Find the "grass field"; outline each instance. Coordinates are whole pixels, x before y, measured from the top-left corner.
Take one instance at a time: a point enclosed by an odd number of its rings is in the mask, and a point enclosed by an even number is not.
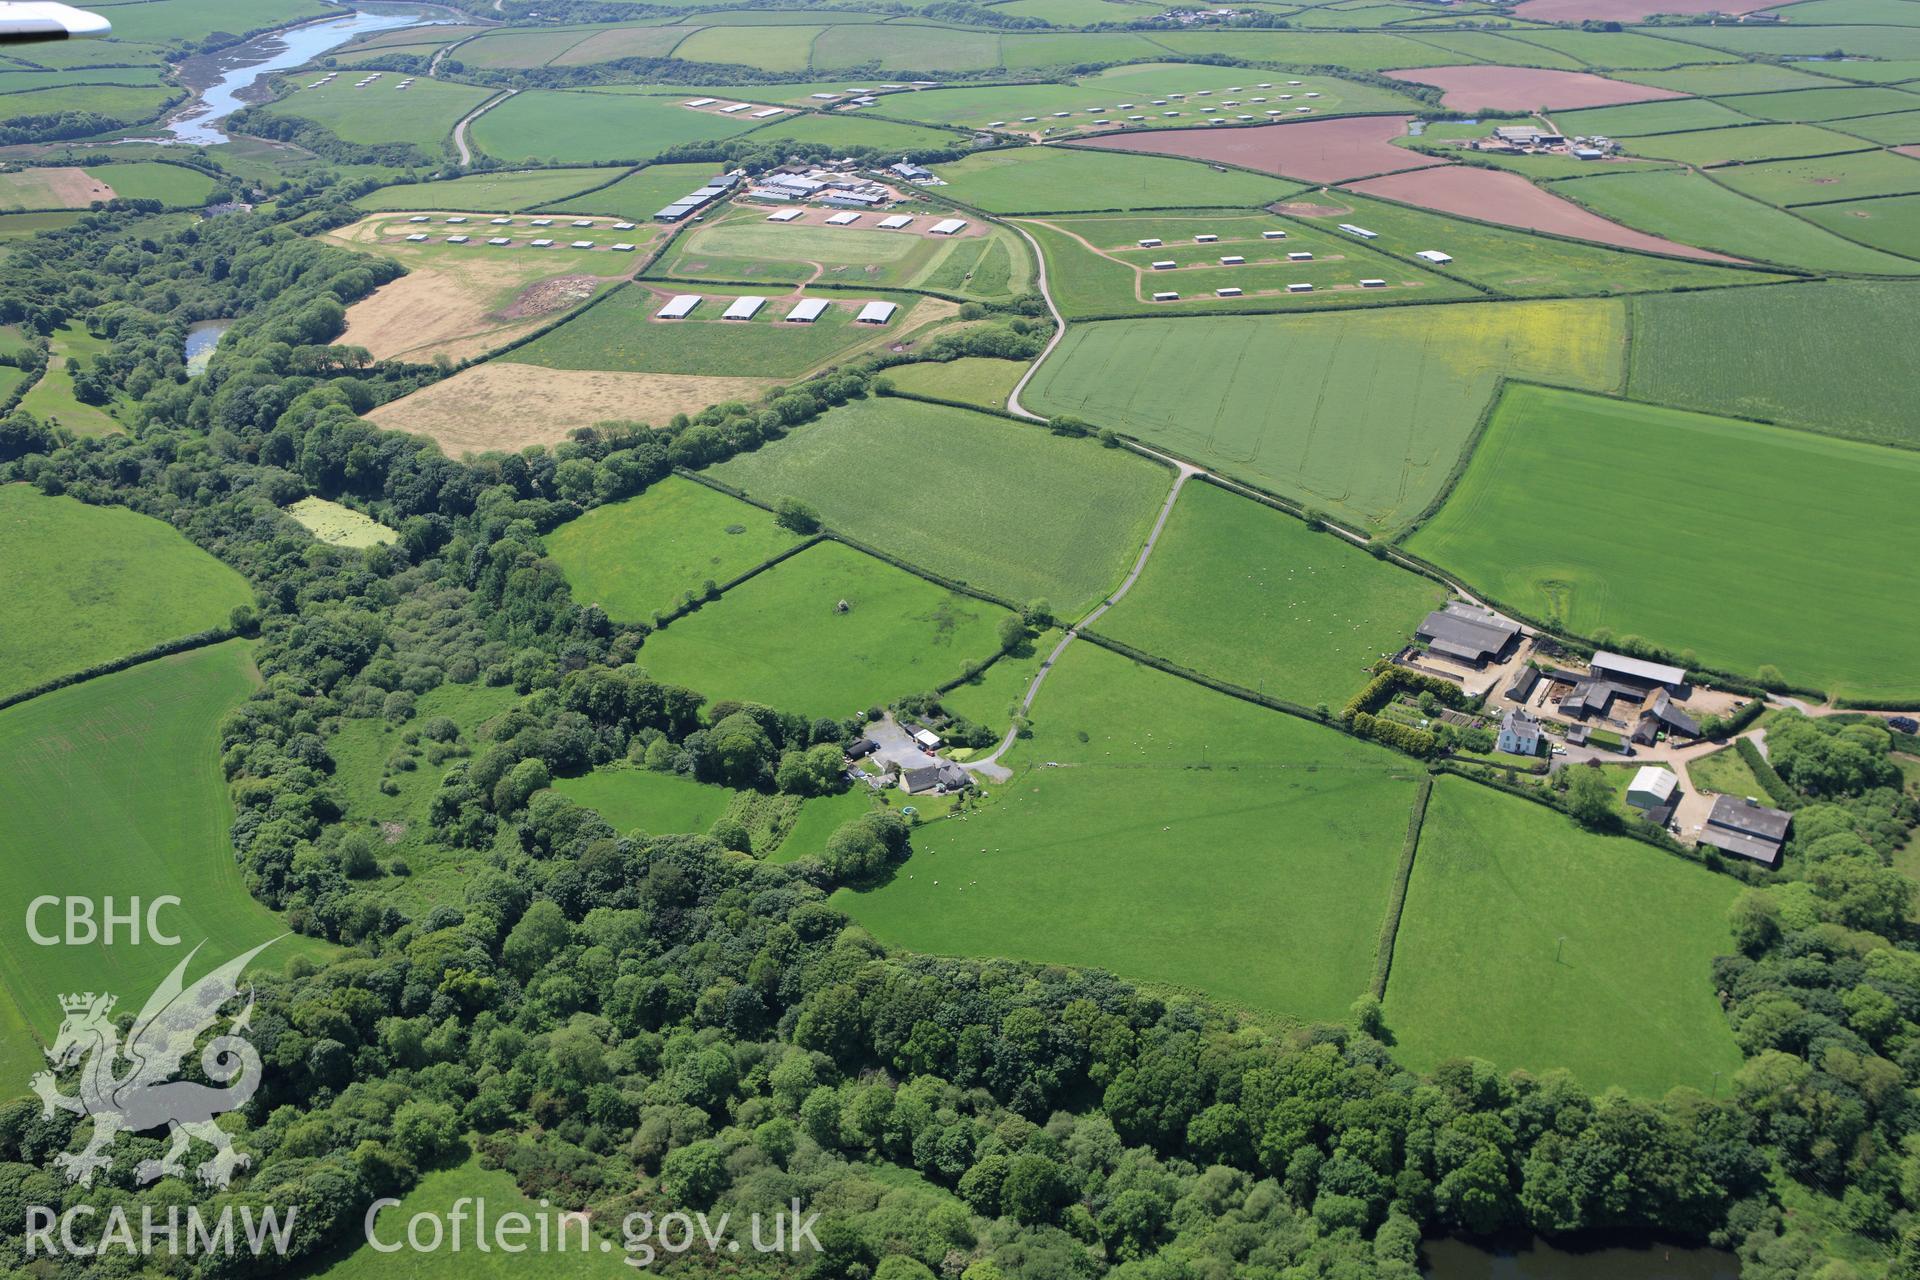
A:
[[[1014,707],[1022,700],[1038,671],[1058,639],[1057,633],[1049,631],[1021,649],[1002,656],[973,679],[956,686],[941,695],[942,706],[947,710],[1003,733],[1011,722]]]
[[[615,171],[597,170],[599,177],[568,198],[555,198],[541,206],[545,211],[581,214],[609,214],[645,224],[663,207],[699,188],[721,171],[721,166],[706,161],[650,165],[601,187]]]
[[[1027,247],[1006,230],[990,226],[986,234],[940,238],[908,232],[880,230],[872,225],[840,227],[806,223],[770,224],[763,208],[736,209],[678,238],[651,273],[687,280],[760,281],[790,285],[821,283],[884,288],[927,288],[989,301],[1004,301],[1029,287]],[[936,215],[921,212],[915,217],[922,228]]]
[[[1906,145],[1920,142],[1920,109],[1892,114],[1831,122],[1827,128],[1883,145]]]
[[[113,991],[133,1011],[189,949],[205,941],[193,974],[286,931],[283,923],[248,894],[227,839],[232,812],[221,773],[217,727],[222,716],[248,695],[258,681],[245,643],[232,641],[63,689],[0,712],[0,845],[9,852],[0,869],[0,907],[13,924],[0,938],[0,1077],[8,1094],[23,1090],[38,1055],[24,1028],[49,1038],[62,1019],[58,996],[71,991]],[[22,928],[31,899],[48,895],[99,898],[112,895],[123,910],[128,899],[176,895],[181,905],[162,910],[160,924],[183,941],[177,948],[117,940],[111,945],[36,947]],[[276,970],[294,955],[321,953],[323,944],[289,937],[261,956],[261,965]],[[43,930],[59,931],[50,912],[41,919]]]
[[[381,187],[353,201],[357,207],[367,211],[433,210],[518,212],[536,208],[608,180],[617,170],[581,168],[556,170],[507,170],[447,180]],[[619,212],[609,207],[598,212]]]
[[[1009,394],[1028,366],[1018,361],[979,357],[966,357],[946,362],[925,362],[893,367],[884,374],[900,391],[972,404],[995,410],[1004,409]]]
[[[658,482],[638,497],[596,508],[550,532],[546,539],[550,555],[566,574],[577,601],[597,603],[617,622],[645,621],[677,604],[685,594],[699,592],[705,582],[724,583],[791,547],[797,538],[777,526],[769,513],[693,481],[674,476]]]
[[[621,767],[599,769],[577,777],[556,780],[554,789],[568,798],[598,811],[616,830],[624,834],[639,831],[652,835],[707,832],[733,801],[735,793],[728,788],[702,783],[680,775],[650,771],[642,768]]]
[[[1831,433],[1890,443],[1920,445],[1920,426],[1909,408],[1920,393],[1920,372],[1908,357],[1909,336],[1920,321],[1920,283],[1832,281],[1750,291],[1652,296],[1634,300],[1628,393],[1636,398],[1708,412],[1760,418]]]
[[[920,25],[849,25],[829,27],[812,43],[811,64],[815,69],[854,68],[868,64],[935,73],[988,69],[1000,64],[1000,36],[996,32]]]
[[[1553,184],[1553,191],[1627,225],[1676,240],[1755,261],[1785,265],[1815,271],[1846,271],[1895,275],[1920,273],[1920,265],[1842,240],[1786,212],[1741,195],[1700,174],[1684,170],[1655,171],[1581,178]]]
[[[1125,320],[1073,327],[1030,385],[1030,400],[1045,411],[1076,414],[1100,426],[1127,432],[1372,529],[1396,529],[1415,517],[1439,491],[1502,376],[1541,377],[1597,389],[1616,389],[1623,374],[1625,330],[1621,303],[1598,301],[1478,304],[1449,307],[1440,326],[1422,309],[1353,311],[1310,317],[1224,317],[1173,321]]]
[[[1327,212],[1291,219],[1305,225],[1331,228],[1348,221],[1379,233],[1369,246],[1404,259],[1424,249],[1439,249],[1454,259],[1440,269],[1449,275],[1513,297],[1619,294],[1738,284],[1766,278],[1749,271],[1606,248],[1599,245],[1537,236],[1341,191],[1331,204],[1316,204]]]
[[[1720,99],[1725,106],[1756,118],[1777,121],[1820,121],[1916,109],[1916,96],[1892,87],[1869,86],[1825,89],[1810,89],[1775,93],[1740,95]]]
[[[895,340],[941,306],[951,315],[954,305],[880,291],[859,295],[829,295],[834,305],[814,323],[799,326],[782,319],[799,299],[784,286],[768,286],[760,295],[773,299],[750,321],[726,321],[719,317],[731,300],[754,292],[749,288],[656,284],[650,287],[629,286],[572,320],[513,352],[516,361],[558,369],[585,369],[737,377],[795,378],[864,344]],[[877,327],[854,323],[859,305],[870,300],[894,300],[902,308],[889,325]],[[653,315],[673,296],[684,291],[706,298],[691,318],[677,321],[655,320]]]
[[[494,93],[490,89],[421,76],[404,93],[394,88],[404,77],[388,71],[367,87],[357,88],[358,78],[349,72],[318,88],[306,87],[308,80],[263,111],[268,115],[306,119],[317,123],[346,142],[358,144],[409,143],[437,155],[445,148],[455,122]]]
[[[1390,753],[1303,721],[1236,701],[1081,642],[1054,668],[1035,706],[1035,736],[1012,752],[1013,780],[993,787],[977,813],[924,825],[914,834],[914,855],[886,886],[865,894],[837,893],[831,901],[885,941],[920,951],[1103,966],[1130,978],[1201,990],[1232,1004],[1306,1018],[1338,1019],[1369,982],[1377,939],[1413,793],[1412,768]]]
[[[1554,125],[1571,135],[1601,134],[1619,138],[1713,128],[1750,123],[1754,119],[1708,99],[1676,99],[1663,101],[1555,112],[1553,116]]]
[[[715,699],[742,698],[813,716],[845,716],[908,694],[928,691],[996,651],[1001,609],[947,590],[836,542],[813,546],[647,639],[636,662],[658,679],[700,690]]]
[[[1920,259],[1920,194],[1805,207],[1796,211],[1802,216],[1838,234],[1889,252]]]
[[[617,160],[643,161],[681,144],[735,136],[756,122],[681,107],[682,99],[609,94],[583,95],[572,91],[530,90],[521,92],[478,118],[468,130],[470,141],[484,153],[508,162],[586,163]]]
[[[1049,148],[1021,148],[983,153],[940,168],[952,197],[994,213],[1066,212],[1121,207],[1144,209],[1213,206],[1255,207],[1284,198],[1301,188],[1281,179],[1235,171],[1219,171],[1199,163],[1167,157]]]
[[[1634,155],[1675,160],[1698,166],[1707,166],[1819,155],[1866,149],[1866,144],[1847,135],[1805,124],[1759,124],[1755,125],[1654,135],[1633,140],[1629,147]],[[1736,175],[1722,174],[1723,181]]]
[[[1442,602],[1446,593],[1437,584],[1377,560],[1333,533],[1313,533],[1300,521],[1208,483],[1187,484],[1142,576],[1122,602],[1096,625],[1103,634],[1207,675],[1311,707],[1322,702],[1337,710],[1368,680],[1370,664],[1405,644],[1425,613]]]
[[[1905,697],[1920,690],[1920,602],[1905,586],[1920,548],[1920,531],[1911,520],[1911,485],[1920,479],[1920,453],[1525,385],[1510,386],[1459,485],[1440,512],[1410,538],[1408,546],[1509,606],[1588,636],[1602,631],[1643,636],[1708,665],[1750,674],[1769,664],[1795,683],[1853,696]],[[1620,467],[1623,456],[1650,460],[1645,467]]]
[[[88,170],[91,176],[108,183],[118,197],[129,199],[152,199],[172,208],[203,206],[214,188],[213,179],[199,171],[180,165],[151,161],[136,161],[106,165],[98,165]]]
[[[946,406],[880,397],[840,407],[790,436],[712,467],[712,475],[769,503],[791,496],[811,504],[831,527],[924,568],[1018,602],[1044,596],[1065,616],[1077,616],[1120,582],[1140,547],[1172,479],[1167,471],[1126,451],[1104,449],[1094,441],[1060,439],[1037,427]]]
[[[805,802],[797,819],[784,840],[776,849],[761,854],[770,861],[781,863],[821,854],[827,842],[842,824],[878,807],[876,799],[862,784],[838,795],[810,798]]]
[[[125,402],[117,396],[103,405],[83,402],[77,398],[72,378],[65,365],[68,358],[86,362],[107,352],[108,342],[89,333],[77,323],[71,323],[54,331],[50,339],[51,358],[43,374],[21,399],[18,407],[45,421],[54,422],[81,436],[102,436],[122,431],[122,424],[111,412]]]
[[[286,513],[321,541],[334,545],[363,548],[391,543],[399,537],[395,531],[362,512],[327,499],[309,496],[285,507]]]
[[[405,1247],[409,1221],[422,1214],[443,1219],[456,1204],[484,1203],[488,1231],[507,1214],[520,1213],[529,1223],[547,1223],[553,1246],[539,1253],[538,1272],[543,1280],[613,1280],[633,1274],[619,1249],[618,1222],[604,1221],[583,1246],[579,1227],[562,1225],[559,1208],[544,1208],[521,1193],[510,1172],[483,1169],[475,1156],[458,1165],[431,1170],[395,1205],[384,1207],[375,1220],[374,1236],[384,1246]],[[383,1253],[366,1243],[316,1273],[317,1280],[385,1280],[404,1268],[411,1280],[517,1280],[529,1270],[525,1257],[475,1247],[474,1228],[469,1224],[462,1250],[409,1251],[402,1255]],[[396,1266],[396,1256],[406,1259]]]
[[[1553,810],[1451,778],[1441,778],[1431,796],[1394,951],[1385,1012],[1399,1059],[1423,1071],[1450,1057],[1483,1057],[1503,1069],[1570,1069],[1589,1091],[1616,1085],[1654,1097],[1677,1085],[1725,1092],[1742,1060],[1712,989],[1711,960],[1734,949],[1724,916],[1741,885],[1637,842],[1585,833]]]
[[[1717,179],[1743,193],[1774,204],[1784,205],[1920,193],[1920,161],[1893,152],[1870,150],[1852,154],[1744,165],[1715,174]]]
[[[779,120],[756,136],[756,140],[807,143],[824,143],[838,147],[869,147],[910,153],[916,149],[946,150],[964,139],[962,135],[926,126],[845,114],[808,113]]]
[[[46,497],[27,484],[0,485],[0,541],[8,550],[0,559],[0,597],[13,624],[0,630],[0,696],[47,681],[172,639],[226,624],[233,607],[251,602],[254,595],[241,575],[192,544],[165,522],[121,508],[89,506],[69,497]]]
[[[1766,800],[1767,791],[1736,748],[1729,747],[1689,761],[1686,770],[1693,790],[1742,797],[1750,796]]]
[[[1421,269],[1408,260],[1389,257],[1328,224],[1286,220],[1271,214],[1183,211],[1157,215],[1098,215],[1027,220],[1023,225],[1034,235],[1049,263],[1049,289],[1068,318],[1175,313],[1227,313],[1324,310],[1387,302],[1449,300],[1476,295],[1470,287]],[[1179,294],[1178,301],[1154,301],[1161,290]],[[1217,234],[1218,242],[1195,243],[1195,234]],[[1313,284],[1313,292],[1289,292],[1294,283]],[[1241,288],[1243,294],[1221,298],[1215,290]],[[1286,239],[1266,240],[1264,231],[1285,231]],[[1312,260],[1291,261],[1290,252],[1312,253]],[[1242,264],[1222,264],[1221,256],[1242,256]],[[1161,239],[1159,247],[1140,247],[1140,239]],[[1383,279],[1383,286],[1363,287],[1362,279]],[[1156,262],[1173,262],[1173,268],[1155,268]]]

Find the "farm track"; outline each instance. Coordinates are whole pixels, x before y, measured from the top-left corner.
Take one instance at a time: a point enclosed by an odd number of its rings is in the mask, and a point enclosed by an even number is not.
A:
[[[452,139],[458,154],[458,161],[463,167],[472,164],[472,154],[466,139],[466,133],[470,124],[481,115],[517,93],[518,89],[507,89],[500,94],[481,103],[460,120],[453,129]]]

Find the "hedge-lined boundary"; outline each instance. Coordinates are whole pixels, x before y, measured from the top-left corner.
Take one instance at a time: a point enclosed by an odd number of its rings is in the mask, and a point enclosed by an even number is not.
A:
[[[652,631],[664,630],[670,623],[697,611],[706,605],[722,597],[728,592],[826,539],[823,535],[815,533],[795,545],[753,566],[725,582],[717,583],[712,594],[689,593],[693,597],[683,601],[670,610],[660,612],[647,624]]]
[[[1775,805],[1782,809],[1791,811],[1801,806],[1802,800],[1792,787],[1788,785],[1762,753],[1752,738],[1743,737],[1736,740],[1735,748]]]
[[[1424,821],[1424,816],[1434,784],[1433,774],[1420,779],[1410,814],[1408,828],[1379,937],[1371,992],[1376,1000],[1384,1000],[1398,931]]]
[[[45,681],[38,685],[0,697],[0,711],[45,694],[98,677],[116,673],[161,658],[224,642],[241,634],[234,627],[216,628],[166,641],[143,650]]]

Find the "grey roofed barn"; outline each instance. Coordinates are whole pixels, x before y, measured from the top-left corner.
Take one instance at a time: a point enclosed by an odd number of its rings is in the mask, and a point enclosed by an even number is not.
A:
[[[1519,633],[1519,626],[1488,611],[1456,601],[1439,610],[1429,613],[1418,629],[1417,635],[1438,652],[1478,664],[1502,653]]]
[[[1791,813],[1765,806],[1753,801],[1722,795],[1717,797],[1708,820],[1711,825],[1722,827],[1778,843],[1786,838],[1792,819]]]
[[[1594,672],[1613,679],[1639,683],[1644,686],[1661,685],[1676,688],[1686,683],[1686,673],[1683,668],[1649,661],[1607,651],[1597,651],[1589,664]]]

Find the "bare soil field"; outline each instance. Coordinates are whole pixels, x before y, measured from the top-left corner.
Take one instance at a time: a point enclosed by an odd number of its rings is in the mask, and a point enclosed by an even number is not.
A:
[[[560,370],[496,360],[473,368],[371,411],[367,418],[381,427],[433,438],[450,457],[489,450],[516,450],[527,445],[557,443],[575,428],[610,420],[662,422],[681,412],[691,413],[726,400],[751,400],[776,381],[769,379],[693,376],[621,372]]]
[[[1357,116],[1330,120],[1255,126],[1184,130],[1157,130],[1086,140],[1075,145],[1110,150],[1161,154],[1233,164],[1281,176],[1317,182],[1342,182],[1367,176],[1440,165],[1445,161],[1390,145],[1392,139],[1405,135],[1408,116]]]
[[[1920,144],[1900,146],[1892,148],[1896,153],[1917,158],[1920,158]]]
[[[1467,113],[1487,109],[1525,110],[1586,108],[1683,97],[1681,92],[1629,83],[1583,72],[1500,65],[1453,65],[1385,71],[1385,76],[1443,89],[1442,106]]]
[[[1508,226],[1547,232],[1629,249],[1708,261],[1739,262],[1733,258],[1627,228],[1545,191],[1514,173],[1466,166],[1455,166],[1387,176],[1349,184],[1352,190],[1424,208]]]

